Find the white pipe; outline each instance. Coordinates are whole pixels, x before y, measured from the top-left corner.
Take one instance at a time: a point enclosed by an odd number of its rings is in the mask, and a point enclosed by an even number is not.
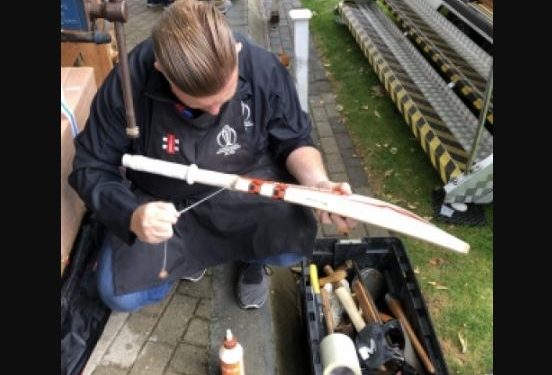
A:
[[[407,235],[461,253],[468,253],[470,245],[442,230],[426,220],[403,208],[377,199],[357,194],[345,195],[338,193],[304,186],[244,177],[233,174],[229,174],[197,168],[196,165],[186,166],[181,164],[148,158],[143,156],[125,154],[122,159],[122,165],[129,168],[184,180],[190,184],[197,182],[212,186],[222,187],[232,190],[255,194],[296,204],[326,211]]]
[[[288,12],[290,17],[294,23],[294,64],[296,84],[302,110],[308,113],[308,72],[309,50],[309,20],[312,16],[312,12],[308,9],[293,9]]]

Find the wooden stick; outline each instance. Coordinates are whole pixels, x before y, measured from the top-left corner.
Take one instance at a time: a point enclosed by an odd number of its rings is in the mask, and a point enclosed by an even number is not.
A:
[[[320,286],[324,286],[325,284],[330,283],[338,284],[341,280],[345,279],[347,275],[346,271],[336,271],[331,274],[327,276],[323,277],[319,279]]]
[[[334,280],[336,281],[330,281],[333,287],[333,290],[341,286],[348,286],[347,280],[343,280],[345,279],[347,275],[346,271],[339,271],[344,273],[346,275],[343,277],[341,277],[340,274],[336,274],[331,265],[328,264],[323,266],[323,270],[327,276],[328,280],[333,280],[332,278],[339,276]]]
[[[196,182],[212,186],[224,187],[230,190],[245,192],[255,194],[333,213],[410,236],[461,253],[467,253],[469,249],[469,244],[440,229],[426,220],[405,209],[374,198],[356,194],[346,195],[338,192],[291,184],[269,181],[212,171],[198,168],[195,164],[188,166],[181,164],[154,159],[138,155],[123,154],[122,165],[128,168],[184,180],[191,184]]]
[[[399,300],[394,297],[389,293],[385,295],[385,300],[388,306],[391,311],[400,322],[408,335],[414,348],[427,370],[431,374],[435,374],[435,369],[430,359],[416,335],[408,320],[405,315]]]
[[[320,292],[322,301],[322,307],[326,326],[327,334],[330,335],[334,333],[334,324],[333,315],[331,311],[330,304],[329,296],[327,290],[321,288]]]
[[[365,321],[368,323],[375,323],[382,324],[377,308],[370,294],[363,286],[359,280],[355,280],[353,283],[352,288],[355,293]]]

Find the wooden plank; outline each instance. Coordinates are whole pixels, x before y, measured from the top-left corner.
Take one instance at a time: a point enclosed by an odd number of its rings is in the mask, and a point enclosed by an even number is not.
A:
[[[80,51],[80,46],[76,43],[61,43],[61,67],[70,67],[75,66],[78,62]]]
[[[99,87],[113,67],[111,47],[109,44],[81,43],[65,42],[61,44],[61,67],[88,66],[94,68],[94,73],[97,87]]]

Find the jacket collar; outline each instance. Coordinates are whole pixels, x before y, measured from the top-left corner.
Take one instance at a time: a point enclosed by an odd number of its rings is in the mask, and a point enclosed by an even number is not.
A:
[[[170,86],[164,75],[152,66],[151,74],[150,74],[146,84],[145,93],[146,96],[156,100],[168,102],[177,102],[177,99],[174,95],[170,89]]]

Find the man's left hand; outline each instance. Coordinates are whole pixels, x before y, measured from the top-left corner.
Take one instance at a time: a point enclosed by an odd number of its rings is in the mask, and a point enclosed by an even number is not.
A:
[[[356,220],[333,213],[316,209],[315,213],[318,218],[323,224],[327,224],[329,225],[334,224],[339,232],[346,235],[354,228],[357,224]],[[346,195],[351,195],[352,191],[350,185],[345,182],[319,181],[321,182],[316,183],[315,187],[326,190],[337,191]]]

